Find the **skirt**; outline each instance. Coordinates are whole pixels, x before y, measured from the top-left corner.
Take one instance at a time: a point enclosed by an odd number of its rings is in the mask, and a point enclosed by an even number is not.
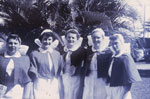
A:
[[[85,76],[84,84],[83,99],[106,99],[106,94],[107,96],[106,89],[106,82],[105,84],[106,80],[103,78],[97,78],[97,71],[91,71],[90,75],[86,77]]]
[[[24,91],[23,87],[20,87],[22,86],[18,84],[16,85],[10,90],[5,94],[4,98],[1,99],[22,99],[23,95],[23,89]]]
[[[59,96],[60,98],[59,93],[59,82],[57,78],[49,79],[39,78],[35,80],[33,84],[33,93],[34,99],[60,99]]]
[[[64,93],[64,99],[81,99],[81,95],[79,94],[83,93],[81,91],[83,90],[80,90],[81,81],[81,77],[79,76],[72,76],[68,73],[64,73],[62,77],[63,79]]]
[[[107,99],[132,99],[131,92],[130,91],[131,85],[121,86],[111,87],[108,85],[106,89],[107,89]]]

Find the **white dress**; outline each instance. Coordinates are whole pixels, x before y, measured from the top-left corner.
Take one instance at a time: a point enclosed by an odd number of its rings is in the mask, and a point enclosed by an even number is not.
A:
[[[72,66],[71,65],[71,61],[70,56],[72,53],[73,52],[68,52],[66,56],[65,66],[64,70],[65,68],[65,72],[62,76],[63,80],[64,92],[64,99],[78,99],[80,91],[80,87],[81,81],[80,75],[77,75],[73,76],[74,72],[75,74],[76,67]]]
[[[54,75],[52,78],[48,78],[40,77],[36,78],[33,83],[33,89],[34,99],[60,99],[59,90],[59,78],[56,78]],[[52,67],[53,69],[54,64],[52,60],[52,58],[50,54],[50,52],[51,54],[53,50],[45,51],[41,49],[38,49],[41,51],[37,53],[39,54],[37,55],[36,58],[37,58],[41,60],[41,61],[45,59],[45,61],[48,61],[48,65],[47,63],[44,63],[43,64],[43,65],[41,64],[43,63],[38,63],[41,65],[39,66],[46,66],[44,64],[45,64],[48,66],[49,66],[50,71],[52,72]],[[39,56],[37,56],[39,55],[43,55],[41,54],[45,55],[43,57]],[[38,74],[41,73],[39,70]],[[39,64],[35,63],[33,64],[37,64],[37,65]],[[42,68],[44,71],[44,67]],[[49,75],[51,75],[50,73]]]
[[[86,76],[84,82],[84,86],[83,99],[106,99],[106,85],[105,81],[107,81],[103,78],[97,78],[97,57],[96,53],[95,53],[91,61],[90,68],[90,72],[89,76]]]
[[[58,89],[58,80],[56,78],[52,79],[46,79],[40,78],[35,81],[34,82],[34,91],[35,99],[59,99],[59,95],[58,92],[59,94]]]

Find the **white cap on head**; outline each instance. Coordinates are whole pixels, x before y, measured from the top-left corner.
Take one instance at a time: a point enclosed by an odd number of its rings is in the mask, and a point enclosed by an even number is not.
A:
[[[103,36],[105,36],[105,34],[102,28],[97,28],[93,30],[92,33],[93,34],[97,32],[101,34]]]
[[[45,33],[49,32],[53,32],[53,31],[49,29],[46,29],[42,31],[41,35],[43,35]]]

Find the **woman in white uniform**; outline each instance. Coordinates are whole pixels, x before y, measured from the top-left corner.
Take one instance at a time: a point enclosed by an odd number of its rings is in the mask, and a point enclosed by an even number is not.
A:
[[[108,51],[106,46],[105,49],[103,43],[104,45],[105,36],[104,31],[100,28],[98,28],[93,30],[91,35],[92,41],[92,46],[88,48],[86,52],[86,56],[84,68],[84,73],[85,77],[84,82],[84,86],[83,99],[106,99],[106,81],[108,74],[107,75],[108,68],[110,64],[111,54],[112,53]]]
[[[30,57],[31,61],[31,65],[29,73],[31,77],[33,80],[33,94],[35,99],[59,99],[61,98],[61,94],[60,91],[62,87],[61,84],[61,75],[60,77],[62,63],[62,59],[60,53],[54,49],[53,49],[51,45],[54,40],[55,36],[54,38],[53,32],[49,29],[47,29],[42,32],[40,37],[39,38],[40,42],[41,40],[41,45],[38,49],[31,52]]]
[[[63,76],[64,93],[64,99],[82,99],[83,81],[83,77],[81,77],[81,75],[83,63],[84,58],[85,54],[85,49],[81,46],[82,42],[82,39],[80,43],[77,41],[80,41],[80,36],[78,31],[74,29],[69,29],[71,30],[68,30],[65,36],[66,46],[64,48],[63,61],[64,59]]]

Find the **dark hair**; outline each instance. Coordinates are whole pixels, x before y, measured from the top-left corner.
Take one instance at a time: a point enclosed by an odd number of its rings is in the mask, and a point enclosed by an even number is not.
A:
[[[53,33],[54,32],[44,32],[39,38],[40,41],[42,41],[42,39],[44,36],[51,37],[52,37],[54,41],[56,39]]]
[[[20,45],[21,43],[21,38],[16,34],[10,34],[7,39],[6,41],[8,42],[10,39],[14,39],[18,41],[19,41]]]
[[[77,39],[81,38],[80,37],[80,36],[79,32],[75,29],[70,29],[66,32],[65,37],[67,37],[67,34],[72,33],[72,34],[76,34],[77,35]]]

